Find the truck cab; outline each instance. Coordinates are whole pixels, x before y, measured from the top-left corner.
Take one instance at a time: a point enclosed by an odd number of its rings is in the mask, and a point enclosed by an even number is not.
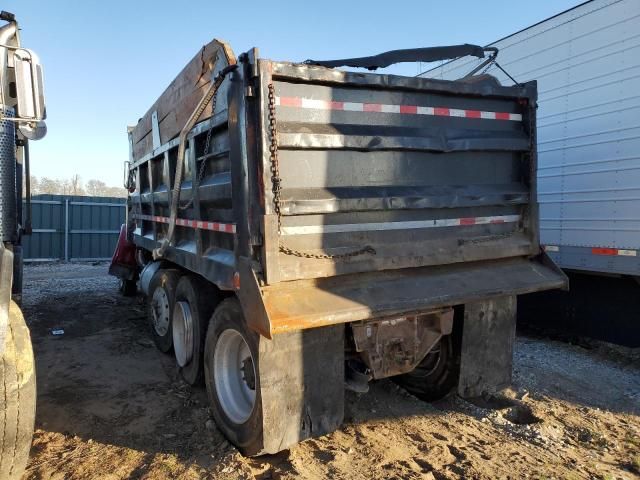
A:
[[[46,114],[42,66],[36,53],[21,45],[18,24],[13,14],[2,10],[0,20],[6,22],[0,29],[0,277],[0,355],[3,367],[0,371],[0,398],[5,399],[0,405],[0,436],[3,440],[0,446],[0,479],[17,480],[21,478],[27,462],[34,428],[36,393],[35,365],[29,331],[20,308],[22,293],[22,236],[31,234],[29,163],[29,141],[42,139],[46,133]],[[27,208],[23,212],[23,197]]]

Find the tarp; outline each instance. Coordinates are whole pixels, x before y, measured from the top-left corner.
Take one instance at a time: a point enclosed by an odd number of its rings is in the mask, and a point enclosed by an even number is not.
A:
[[[322,61],[314,60],[309,59],[305,61],[306,64],[322,66],[331,68],[340,67],[349,67],[366,68],[370,70],[375,70],[378,68],[383,68],[396,63],[409,62],[429,62],[452,59],[465,56],[475,56],[479,58],[484,58],[484,48],[479,46],[468,44],[434,47],[394,50],[379,54],[374,56]]]

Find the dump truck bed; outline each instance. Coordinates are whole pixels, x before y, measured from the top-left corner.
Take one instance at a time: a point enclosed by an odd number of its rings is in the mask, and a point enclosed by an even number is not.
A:
[[[338,72],[325,68],[261,61],[261,92],[274,87],[281,184],[281,233],[266,229],[266,241],[307,253],[341,255],[369,246],[376,252],[341,260],[300,258],[282,251],[266,260],[267,283],[348,273],[434,265],[537,254],[537,209],[530,195],[535,189],[535,153],[532,149],[530,130],[535,121],[535,112],[528,106],[535,103],[535,83],[515,88],[369,74]],[[274,217],[268,155],[263,155],[266,215]],[[263,99],[262,124],[269,125],[268,99]],[[263,149],[267,148],[269,139],[265,131]]]
[[[164,258],[199,274],[226,290],[237,290],[250,325],[268,337],[280,331],[318,326],[407,311],[419,311],[443,304],[454,305],[482,296],[514,294],[564,286],[567,280],[541,253],[538,237],[538,211],[536,201],[535,82],[512,87],[501,86],[491,77],[474,78],[470,81],[450,81],[337,71],[323,67],[259,59],[256,49],[240,57],[239,67],[224,80],[212,116],[196,125],[189,134],[175,232]],[[167,236],[178,142],[175,138],[153,149],[137,148],[132,136],[131,170],[136,176],[136,191],[130,196],[135,243],[151,252]],[[213,72],[228,65],[228,57],[219,56]]]

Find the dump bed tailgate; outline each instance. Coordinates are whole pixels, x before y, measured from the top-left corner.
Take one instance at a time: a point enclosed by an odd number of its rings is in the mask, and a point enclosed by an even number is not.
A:
[[[321,67],[261,61],[263,163],[266,215],[264,268],[268,283],[355,273],[439,265],[532,255],[539,252],[535,195],[535,83],[514,87],[501,87],[491,79],[469,83],[334,71]],[[275,185],[281,189],[274,202],[274,161],[280,178]],[[275,124],[277,133],[276,159],[270,126]]]

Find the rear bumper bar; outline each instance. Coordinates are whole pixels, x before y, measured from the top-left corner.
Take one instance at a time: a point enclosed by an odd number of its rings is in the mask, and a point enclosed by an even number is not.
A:
[[[259,287],[252,271],[242,268],[243,288],[238,292],[250,326],[268,338],[279,333],[411,312],[422,312],[442,307],[462,304],[505,295],[517,295],[551,289],[568,287],[567,277],[543,253],[535,258],[517,258],[409,269],[353,275],[347,275],[318,280],[285,282],[266,287]]]

